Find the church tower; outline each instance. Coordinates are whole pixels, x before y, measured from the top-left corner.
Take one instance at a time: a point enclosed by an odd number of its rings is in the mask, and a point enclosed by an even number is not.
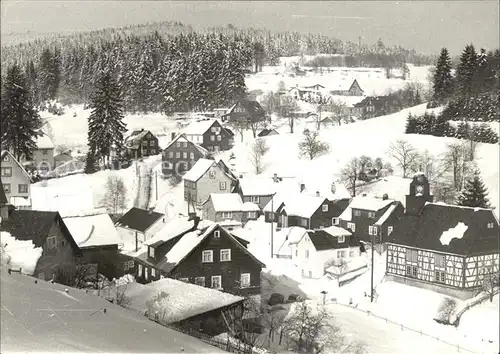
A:
[[[406,197],[406,214],[415,216],[419,214],[426,202],[433,202],[433,197],[430,193],[430,189],[428,180],[424,173],[417,173],[413,178],[413,180],[410,184],[410,188],[409,193]]]

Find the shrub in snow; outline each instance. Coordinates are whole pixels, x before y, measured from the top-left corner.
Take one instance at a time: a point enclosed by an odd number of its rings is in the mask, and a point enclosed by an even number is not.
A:
[[[447,297],[443,299],[443,300],[439,306],[435,320],[440,323],[444,323],[447,324],[452,323],[454,322],[454,318],[456,315],[457,304],[455,299]]]
[[[146,302],[146,306],[148,314],[153,315],[157,315],[157,320],[161,322],[165,318],[167,318],[167,310],[169,302],[168,299],[169,295],[166,291],[161,291],[155,296]]]
[[[23,241],[17,240],[7,232],[0,232],[1,256],[1,261],[2,267],[5,266],[16,269],[21,268],[24,274],[33,275],[38,261],[42,254],[43,250],[41,247],[37,248],[34,245],[31,240]]]

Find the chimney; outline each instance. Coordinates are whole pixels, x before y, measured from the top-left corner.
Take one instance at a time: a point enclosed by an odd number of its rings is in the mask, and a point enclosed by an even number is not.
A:
[[[273,176],[273,180],[276,184],[278,181],[278,177],[276,173],[275,172]]]
[[[388,200],[389,198],[388,199],[388,194],[385,193],[385,195],[384,193],[382,199],[384,200]]]
[[[200,217],[195,214],[197,213],[193,212],[190,212],[189,214],[188,221],[192,221],[194,222],[193,229],[192,227],[191,231],[197,230],[200,221]]]
[[[318,191],[316,191],[316,196],[319,197],[320,197],[320,192]]]
[[[173,131],[171,134],[171,140],[174,140],[176,135],[175,131],[174,133]]]
[[[305,184],[301,183],[303,184],[300,184],[300,192],[303,192],[305,189]]]
[[[154,208],[152,207],[148,209],[148,215],[152,215],[152,214],[154,210]]]

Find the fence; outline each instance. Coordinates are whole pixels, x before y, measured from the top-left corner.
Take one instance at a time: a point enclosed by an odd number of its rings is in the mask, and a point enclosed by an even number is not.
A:
[[[331,304],[339,305],[359,311],[365,313],[369,316],[372,316],[385,321],[387,323],[391,323],[400,327],[402,331],[406,329],[427,337],[435,339],[439,342],[443,343],[450,346],[457,348],[457,352],[476,353],[475,351],[472,351],[462,347],[460,345],[448,342],[436,336],[431,335],[426,333],[421,330],[418,330],[402,324],[391,320],[385,317],[380,316],[375,314],[370,311],[357,308],[357,305],[354,306],[340,303],[335,300],[332,300]],[[484,339],[481,340],[484,341]]]

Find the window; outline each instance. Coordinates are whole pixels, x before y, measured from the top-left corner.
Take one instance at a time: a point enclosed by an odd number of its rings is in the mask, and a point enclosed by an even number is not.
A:
[[[377,226],[369,226],[369,235],[371,235],[376,236],[378,232],[378,230]]]
[[[226,189],[226,182],[220,182],[219,187],[221,191],[225,191]]]
[[[354,210],[354,216],[360,216],[361,214],[362,213],[358,210]]]
[[[337,251],[337,257],[340,258],[344,258],[346,254],[346,251]]]
[[[4,177],[11,177],[12,175],[12,168],[10,167],[2,167],[1,170],[1,176]]]
[[[487,226],[487,228],[494,228],[494,223],[488,223]]]
[[[10,184],[3,184],[4,192],[7,193],[11,193],[11,188]]]
[[[124,271],[128,271],[129,269],[128,262],[124,262]]]
[[[135,265],[133,260],[129,260],[131,261],[128,261],[128,267],[129,269],[133,269]]]
[[[388,226],[387,231],[387,235],[389,236],[393,231],[393,226]]]
[[[436,270],[435,273],[435,281],[438,282],[445,283],[445,272],[443,271]]]
[[[209,178],[211,179],[215,179],[216,177],[216,172],[214,171],[209,171]]]
[[[221,141],[222,136],[220,135],[217,136],[217,141]]]
[[[176,146],[177,148],[181,148],[181,142],[176,142]]]
[[[338,225],[339,223],[339,218],[334,217],[333,219],[332,217],[332,225]]]
[[[205,287],[205,277],[195,277],[195,285],[196,285],[200,286]]]
[[[186,148],[188,147],[188,142],[183,142],[183,147]]]
[[[8,155],[7,154],[3,157],[3,161],[5,162],[9,162],[10,160]]]
[[[218,230],[214,231],[214,238],[218,239],[219,237],[220,239],[220,232],[221,231]]]
[[[149,144],[151,148],[152,147],[156,147],[154,146],[156,145],[154,140],[150,140]]]
[[[21,193],[28,193],[28,184],[19,184],[18,187],[18,192]]]
[[[250,287],[250,273],[242,273],[240,276],[240,284],[241,288],[245,288]]]
[[[174,152],[170,151],[169,153],[168,151],[168,156],[169,158],[173,158],[174,156]]]
[[[325,204],[323,205],[322,206],[322,211],[324,212],[328,212],[328,206],[329,205]]]
[[[189,283],[189,278],[180,278],[177,280],[187,283]]]
[[[349,257],[353,257],[354,255],[354,251],[350,251],[349,253]]]
[[[221,280],[222,282],[222,277],[220,276],[212,276],[211,279],[211,287],[215,289],[222,289]]]
[[[153,257],[154,259],[155,253],[155,249],[153,247],[149,247],[149,257]]]
[[[406,275],[412,277],[417,277],[418,275],[418,267],[413,265],[407,265],[406,268]]]
[[[212,263],[213,261],[213,251],[211,250],[206,250],[202,251],[202,262],[205,263]]]
[[[435,267],[439,267],[444,268],[445,266],[445,255],[437,254],[435,254],[434,257],[435,263]]]
[[[411,262],[417,262],[417,258],[418,254],[417,250],[411,249],[407,249],[406,254],[406,261]]]
[[[305,258],[308,259],[309,259],[309,250],[306,250],[305,253]]]
[[[375,212],[368,212],[368,217],[371,218],[375,218]]]
[[[214,133],[217,131],[216,127],[211,127],[211,132],[215,132]]]
[[[247,216],[249,219],[253,219],[257,218],[257,213],[254,211],[250,211],[252,212],[248,212]]]
[[[229,249],[221,249],[220,252],[220,261],[223,262],[231,261],[231,250]]]
[[[42,154],[44,155],[48,155],[48,149],[42,149]]]
[[[254,203],[259,203],[260,201],[260,197],[258,196],[252,196],[251,198],[251,202]]]
[[[154,154],[152,155],[156,154],[156,149],[153,148],[150,150],[151,154]]]
[[[151,268],[151,275],[152,277],[156,277],[156,272],[155,268]]]
[[[210,137],[210,141],[215,141],[215,135],[211,135]]]
[[[194,160],[194,153],[192,152],[190,152],[190,159],[193,160]]]
[[[339,236],[338,239],[338,243],[344,243],[345,241],[345,236]]]
[[[233,213],[229,211],[224,211],[221,213],[221,217],[224,219],[231,219],[233,217]]]
[[[143,267],[140,263],[138,266],[138,271],[137,273],[138,277],[142,277]]]
[[[176,152],[175,154],[175,158],[179,159],[181,157],[180,152]]]
[[[353,232],[355,232],[355,223],[348,222],[347,225],[347,229],[349,229]]]
[[[57,248],[57,237],[55,236],[51,236],[47,237],[47,248],[48,250],[52,250]]]
[[[188,153],[187,152],[183,152],[183,155],[182,155],[184,159],[187,159],[188,155]]]

